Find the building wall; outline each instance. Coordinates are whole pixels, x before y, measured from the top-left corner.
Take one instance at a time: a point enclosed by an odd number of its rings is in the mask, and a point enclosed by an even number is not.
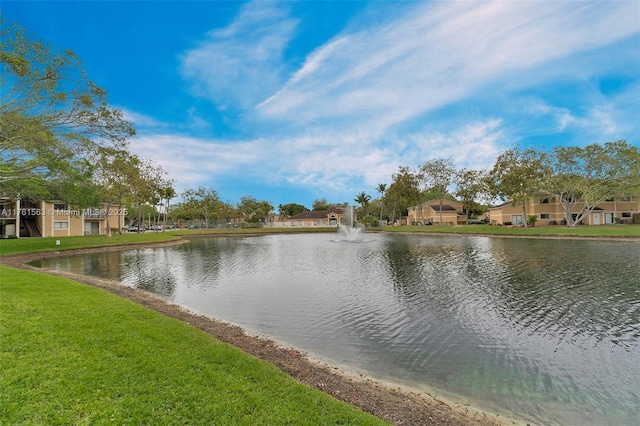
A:
[[[625,200],[616,200],[606,201],[600,204],[597,209],[592,212],[583,219],[582,223],[586,225],[597,225],[617,223],[631,223],[634,214],[640,213],[640,201],[636,198],[629,198]],[[537,220],[536,225],[565,224],[565,213],[563,208],[556,198],[550,198],[541,200],[530,200],[527,204],[527,216],[533,215],[537,216]],[[489,209],[489,217],[492,223],[504,225],[507,224],[516,224],[515,218],[522,217],[522,205],[513,206],[510,204]],[[578,213],[584,204],[580,203],[574,207],[574,212]]]
[[[417,209],[416,206],[409,207],[408,210],[407,224],[421,223],[423,219],[432,223],[440,223],[440,215],[439,208],[440,204],[439,200],[436,200],[421,204]],[[443,202],[443,206],[446,205],[450,206],[456,209],[455,211],[449,210],[442,212],[442,223],[447,224],[459,224],[461,215],[464,220],[464,212],[462,203],[446,200]],[[420,210],[422,210],[422,215],[420,214]]]
[[[121,223],[124,225],[125,210],[113,205],[108,210],[104,204],[100,209],[94,209],[91,215],[87,210],[69,209],[66,204],[41,201],[35,202],[4,199],[0,203],[0,228],[0,232],[4,235],[8,234],[20,236],[21,221],[23,228],[28,221],[30,228],[35,227],[42,237],[58,237],[87,235],[90,227],[84,227],[88,223],[95,223],[94,227],[95,233],[102,235],[106,234],[106,215],[109,214],[111,228],[117,228],[119,215],[121,219]]]

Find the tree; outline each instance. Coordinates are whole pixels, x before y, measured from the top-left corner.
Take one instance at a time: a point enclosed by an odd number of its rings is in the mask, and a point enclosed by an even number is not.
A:
[[[504,199],[511,199],[514,206],[521,204],[523,209],[522,220],[523,226],[527,227],[527,222],[526,203],[537,194],[541,186],[541,180],[545,173],[545,155],[532,149],[528,149],[523,151],[516,147],[501,154],[497,159],[486,180],[491,194],[493,198],[498,197]]]
[[[148,212],[149,216],[153,211],[154,217],[154,221],[157,213],[156,207],[159,202],[161,188],[165,179],[166,172],[159,166],[148,160],[142,160],[135,156],[131,156],[132,163],[130,179],[131,196],[137,207],[137,223],[139,230],[143,223],[143,207],[149,205],[154,207]]]
[[[489,191],[486,180],[486,171],[482,170],[477,170],[461,169],[456,173],[455,178],[456,190],[455,194],[462,203],[465,209],[468,219],[475,206],[479,205],[477,202],[481,197],[489,195]]]
[[[182,195],[185,209],[192,218],[200,218],[204,219],[205,227],[208,227],[209,221],[214,218],[218,217],[222,203],[219,198],[217,191],[212,188],[206,188],[201,186],[197,189],[187,189]]]
[[[250,196],[242,196],[239,205],[238,203],[237,209],[247,223],[260,223],[266,220],[269,215],[273,210],[273,206],[267,201],[259,201]]]
[[[131,196],[135,191],[132,183],[136,182],[140,175],[139,167],[141,163],[140,159],[126,151],[126,146],[123,142],[119,147],[114,147],[100,148],[93,159],[96,165],[95,181],[99,186],[100,201],[107,204],[106,212],[110,212],[112,203],[116,205],[122,210],[126,202],[130,200]],[[106,217],[107,236],[111,237],[111,227],[109,214]],[[122,234],[123,223],[121,223],[122,216],[118,214],[118,232]]]
[[[225,220],[228,225],[230,223],[238,217],[238,213],[235,207],[231,203],[227,202],[220,202],[219,213],[219,217]]]
[[[132,124],[124,120],[121,112],[109,107],[105,91],[88,79],[80,61],[72,51],[58,51],[42,41],[32,38],[18,24],[6,25],[4,18],[0,18],[0,59],[3,71],[0,75],[0,182],[5,193],[12,189],[6,183],[18,180],[29,180],[35,185],[45,186],[47,181],[68,178],[72,180],[84,176],[86,169],[85,156],[96,151],[97,147],[123,141],[135,134]]]
[[[640,149],[622,141],[608,142],[603,145],[595,144],[588,145],[583,148],[575,147],[555,147],[548,156],[549,169],[543,181],[542,192],[547,195],[555,197],[563,208],[567,225],[572,228],[593,211],[597,206],[608,198],[631,195],[640,196]]]
[[[164,182],[164,183],[160,191],[160,197],[164,200],[163,209],[164,214],[163,225],[163,234],[166,230],[167,224],[167,219],[170,207],[170,200],[176,197],[177,193],[173,187],[175,181],[172,180]]]
[[[420,179],[426,188],[432,189],[438,195],[440,210],[440,219],[439,224],[443,225],[442,213],[443,199],[452,180],[456,172],[452,159],[448,158],[440,158],[426,161],[420,168]],[[422,215],[422,209],[420,209],[421,213]]]
[[[371,199],[371,196],[367,194],[364,191],[359,194],[358,194],[354,200],[357,203],[361,205],[360,210],[361,208],[360,216],[364,217],[367,213],[367,206],[368,206]]]
[[[330,207],[326,199],[322,198],[323,199],[317,199],[313,202],[312,207],[312,211],[325,211],[329,209]]]
[[[379,194],[380,192],[380,216],[379,220],[381,221],[382,220],[383,210],[384,203],[383,202],[384,197],[386,189],[387,189],[387,184],[383,183],[382,183],[378,185],[376,189]]]
[[[278,208],[279,214],[285,217],[289,217],[294,216],[301,213],[309,211],[304,205],[293,203],[283,205],[279,205]]]
[[[392,214],[392,221],[395,221],[395,215],[397,209],[402,216],[402,213],[407,211],[408,206],[419,204],[421,197],[419,182],[418,177],[407,166],[401,166],[396,173],[392,174],[392,182],[385,194],[385,205],[393,205]]]

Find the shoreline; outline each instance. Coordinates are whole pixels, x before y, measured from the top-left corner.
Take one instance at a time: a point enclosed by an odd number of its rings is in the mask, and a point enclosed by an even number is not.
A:
[[[445,397],[404,385],[374,378],[362,373],[314,356],[298,348],[291,347],[285,342],[279,342],[268,336],[261,335],[237,325],[199,314],[167,301],[149,292],[125,286],[115,281],[66,272],[34,267],[26,264],[35,260],[82,255],[100,252],[173,246],[185,243],[189,240],[185,238],[177,241],[134,245],[116,246],[33,253],[9,256],[0,256],[0,264],[19,269],[29,270],[62,277],[103,289],[117,296],[125,298],[164,315],[187,323],[211,335],[218,340],[236,347],[248,354],[272,364],[299,382],[318,389],[342,401],[357,407],[395,425],[443,425],[462,426],[466,425],[487,426],[497,426],[527,424],[525,420],[518,420],[498,414],[494,414],[466,403],[456,401],[454,396]]]
[[[466,236],[506,238],[540,239],[561,240],[579,240],[602,241],[640,241],[640,236],[584,236],[562,235],[526,235],[504,234],[476,233],[439,232],[427,231],[400,231],[386,230],[380,232],[396,235],[409,235],[432,236],[452,236],[459,237]]]

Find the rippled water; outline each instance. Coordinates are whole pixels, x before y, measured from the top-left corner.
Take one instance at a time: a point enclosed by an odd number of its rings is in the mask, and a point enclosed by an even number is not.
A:
[[[472,237],[439,237],[364,234],[368,240],[349,244],[330,234],[308,235],[279,235],[243,238],[202,238],[181,246],[42,261],[42,266],[111,278],[150,291],[194,310],[279,339],[336,363],[367,372],[375,377],[438,389],[493,410],[509,411],[538,424],[599,425],[640,425],[640,245],[636,242],[571,241]]]

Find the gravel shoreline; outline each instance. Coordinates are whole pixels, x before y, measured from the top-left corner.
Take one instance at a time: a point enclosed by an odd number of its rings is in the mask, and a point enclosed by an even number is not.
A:
[[[445,402],[424,392],[414,391],[378,381],[318,362],[297,349],[284,347],[269,339],[250,335],[240,327],[191,312],[177,305],[171,304],[148,292],[124,286],[113,281],[58,271],[38,269],[25,264],[30,261],[49,258],[82,255],[98,252],[127,250],[138,247],[145,248],[182,244],[185,240],[175,242],[129,246],[106,247],[53,252],[34,253],[12,256],[0,256],[0,263],[10,267],[32,270],[68,278],[89,285],[101,288],[120,297],[126,298],[164,315],[183,321],[208,333],[217,339],[234,346],[253,356],[269,362],[295,379],[309,386],[322,390],[338,399],[358,407],[394,425],[490,426],[511,425],[521,423],[510,419],[486,413],[464,404],[449,401]]]

